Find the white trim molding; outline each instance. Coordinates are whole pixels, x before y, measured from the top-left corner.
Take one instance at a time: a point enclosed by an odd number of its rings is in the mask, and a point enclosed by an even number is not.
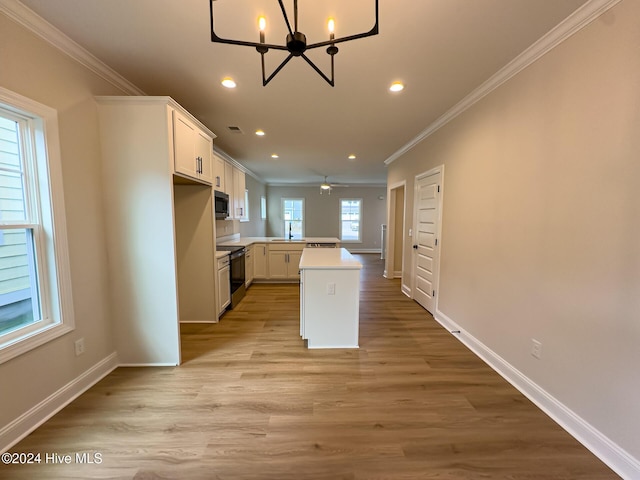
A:
[[[623,478],[631,480],[640,478],[640,462],[569,408],[538,385],[472,335],[464,330],[460,326],[437,308],[434,319],[439,323],[482,360],[525,396],[602,461]]]
[[[622,0],[590,0],[533,44],[445,113],[415,137],[386,159],[384,163],[388,165],[406,153],[473,105],[567,39],[621,1]]]
[[[4,427],[0,431],[0,452],[5,452],[43,424],[57,413],[90,388],[101,380],[118,367],[117,354],[114,352],[36,405]]]
[[[143,91],[136,86],[55,27],[17,0],[0,0],[0,11],[17,23],[29,30],[78,62],[125,93],[131,95],[146,95]]]

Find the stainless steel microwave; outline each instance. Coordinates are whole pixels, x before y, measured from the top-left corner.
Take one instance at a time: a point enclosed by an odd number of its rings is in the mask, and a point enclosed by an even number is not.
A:
[[[215,219],[225,219],[229,217],[229,195],[223,192],[218,191],[214,191],[215,209]]]

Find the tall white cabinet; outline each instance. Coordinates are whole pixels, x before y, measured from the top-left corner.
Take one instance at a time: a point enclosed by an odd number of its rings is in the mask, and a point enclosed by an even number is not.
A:
[[[120,363],[127,365],[177,365],[181,362],[179,323],[182,314],[198,316],[200,320],[216,321],[217,315],[215,299],[204,311],[195,305],[196,299],[215,295],[214,222],[211,206],[212,152],[210,145],[215,135],[169,97],[97,97],[103,158],[103,182],[106,216],[106,230],[115,338]],[[192,127],[193,145],[182,135],[177,153],[193,156],[191,165],[176,160],[175,118]],[[194,284],[182,285],[184,281],[192,281],[191,265],[210,265],[209,273],[197,277],[197,291],[192,290]],[[195,252],[191,248],[192,235],[196,235]],[[182,228],[177,236],[176,224]]]

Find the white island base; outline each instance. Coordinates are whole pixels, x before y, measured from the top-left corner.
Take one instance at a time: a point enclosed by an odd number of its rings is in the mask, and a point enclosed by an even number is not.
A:
[[[359,293],[361,264],[345,248],[304,248],[299,266],[301,275],[300,291],[300,336],[307,341],[307,347],[311,349],[328,348],[358,348],[359,324]]]

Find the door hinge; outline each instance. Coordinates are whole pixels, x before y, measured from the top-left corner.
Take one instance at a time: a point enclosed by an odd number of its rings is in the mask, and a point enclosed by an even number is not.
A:
[[[432,292],[432,297],[435,298],[436,291],[434,289]]]
[[[435,242],[435,246],[439,245],[438,244],[438,240],[436,237]]]
[[[440,185],[438,185],[437,188],[437,192],[440,193]]]

